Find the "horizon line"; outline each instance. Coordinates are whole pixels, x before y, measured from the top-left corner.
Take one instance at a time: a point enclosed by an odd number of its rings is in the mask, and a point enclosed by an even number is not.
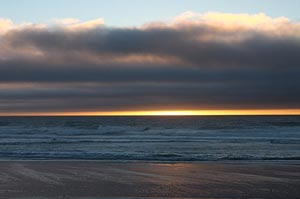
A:
[[[98,111],[84,112],[51,112],[41,113],[37,112],[31,113],[6,113],[0,114],[1,117],[16,116],[56,116],[253,116],[257,115],[266,116],[270,116],[275,115],[273,116],[288,115],[296,115],[294,116],[300,115],[300,109],[246,109],[232,110],[228,109],[226,110],[164,110],[160,111],[156,110],[150,111],[108,111],[104,112]]]

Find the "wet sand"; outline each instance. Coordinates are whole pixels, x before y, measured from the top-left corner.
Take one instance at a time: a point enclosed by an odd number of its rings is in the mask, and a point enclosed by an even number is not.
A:
[[[106,163],[94,161],[85,162],[75,161],[2,161],[0,164],[0,199],[13,198],[84,198],[88,199],[97,198],[137,198],[146,197],[158,198],[162,197],[167,198],[267,198],[277,199],[288,198],[295,199],[300,198],[300,163],[294,163],[188,163],[161,164],[155,163]]]

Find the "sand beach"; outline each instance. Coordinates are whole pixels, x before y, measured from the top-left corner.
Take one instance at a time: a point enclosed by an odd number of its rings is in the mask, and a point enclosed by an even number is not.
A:
[[[293,199],[300,198],[300,164],[295,162],[287,163],[276,162],[262,163],[249,163],[245,162],[223,163],[135,163],[133,162],[125,163],[90,161],[0,161],[0,191],[1,199],[12,198],[71,198],[83,199],[110,198],[206,198],[212,199],[227,198],[267,198],[274,199],[289,198]]]

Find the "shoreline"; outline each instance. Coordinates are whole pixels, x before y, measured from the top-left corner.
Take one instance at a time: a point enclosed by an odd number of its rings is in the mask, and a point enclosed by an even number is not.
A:
[[[300,198],[300,164],[293,162],[281,162],[277,164],[270,162],[259,163],[255,162],[250,163],[246,162],[222,163],[218,162],[180,163],[118,162],[84,161],[35,161],[0,161],[0,195],[2,199],[11,198],[17,198],[21,199],[30,198],[76,198],[80,199],[87,198],[166,198],[208,198],[212,199],[229,198],[264,198],[268,199],[285,198]]]
[[[247,164],[274,164],[272,163],[291,165],[300,165],[300,160],[215,160],[217,161],[212,160],[208,160],[198,161],[200,160],[192,161],[169,161],[159,160],[155,161],[141,160],[107,160],[87,159],[0,159],[0,163],[3,162],[45,162],[43,163],[52,162],[62,162],[60,163],[67,162],[92,162],[110,164],[110,163],[117,164],[182,164],[180,163],[189,164],[222,164],[226,165]]]

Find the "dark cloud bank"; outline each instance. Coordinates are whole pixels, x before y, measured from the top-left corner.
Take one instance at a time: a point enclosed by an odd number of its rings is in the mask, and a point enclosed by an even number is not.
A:
[[[0,104],[0,113],[15,112],[66,111],[93,111],[165,109],[241,109],[264,108],[300,108],[300,37],[297,31],[287,34],[277,34],[281,27],[272,31],[266,31],[255,28],[242,29],[238,27],[231,29],[203,24],[180,23],[175,25],[150,26],[143,28],[120,28],[98,27],[86,29],[71,30],[64,28],[25,28],[8,31],[0,36]]]

